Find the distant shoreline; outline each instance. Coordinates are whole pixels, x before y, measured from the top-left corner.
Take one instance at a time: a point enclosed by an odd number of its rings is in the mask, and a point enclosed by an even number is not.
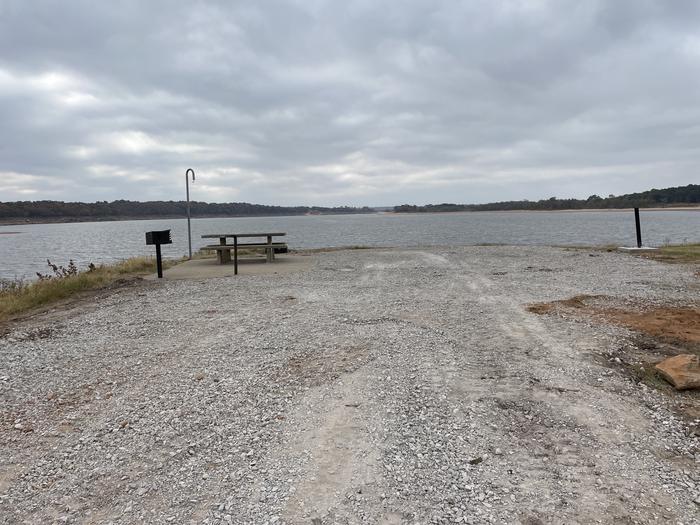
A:
[[[38,224],[59,224],[97,222],[111,222],[145,220],[163,220],[186,219],[182,216],[148,216],[142,217],[135,216],[131,217],[70,217],[50,219],[46,218],[20,218],[0,219],[0,227],[7,226]],[[586,212],[619,212],[632,210],[632,208],[584,208],[586,209],[518,210],[470,210],[448,211],[411,212],[377,211],[372,213],[332,214],[319,214],[323,216],[346,215],[371,215],[375,214],[390,215],[429,215],[485,213],[563,213]],[[293,215],[257,215],[192,217],[192,219],[251,218],[279,218],[313,216],[319,215],[297,214]],[[700,211],[700,206],[681,206],[677,207],[664,207],[640,208],[641,211]],[[0,232],[0,234],[18,233],[20,232]]]
[[[586,212],[620,212],[633,210],[633,208],[586,208],[582,209],[553,209],[549,210],[545,209],[533,210],[476,210],[442,211],[414,212],[395,212],[391,211],[382,213],[394,215],[422,215],[451,214],[492,213],[563,213]],[[640,208],[640,212],[647,211],[700,211],[700,206],[686,206],[684,207],[664,207]]]
[[[163,220],[186,219],[186,217],[181,215],[167,216],[139,216],[117,217],[77,217],[43,218],[16,218],[0,219],[0,227],[5,226],[39,224],[58,224],[77,223],[139,221],[144,220]],[[371,215],[379,212],[373,212],[371,213],[335,213],[279,215],[237,215],[203,216],[192,217],[193,220],[200,219],[244,218],[261,218],[318,216],[357,215]]]

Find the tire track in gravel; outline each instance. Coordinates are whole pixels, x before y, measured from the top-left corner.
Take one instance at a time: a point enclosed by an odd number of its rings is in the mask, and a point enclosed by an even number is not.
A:
[[[428,469],[419,461],[399,475],[390,457],[384,461],[399,496],[403,485],[421,478],[423,487],[445,485],[444,468],[462,475],[452,478],[451,486],[463,489],[429,495],[420,507],[395,498],[390,501],[394,509],[409,506],[405,518],[472,520],[482,507],[484,516],[500,515],[502,520],[516,515],[524,521],[541,519],[577,522],[585,515],[587,520],[631,519],[626,506],[637,485],[634,479],[615,479],[615,446],[619,446],[621,425],[642,432],[646,423],[630,405],[618,407],[619,399],[604,399],[605,411],[578,399],[578,391],[589,388],[593,397],[601,397],[598,386],[581,385],[581,376],[568,374],[569,368],[591,368],[567,345],[562,344],[536,319],[530,318],[515,297],[493,295],[494,283],[473,268],[463,271],[458,262],[447,277],[445,300],[453,308],[478,308],[482,329],[461,331],[436,338],[434,330],[424,335],[427,345],[414,347],[401,355],[408,366],[396,382],[408,386],[399,396],[411,401],[397,409],[401,415],[390,433],[399,437],[389,446],[393,450],[436,448],[444,452]],[[423,444],[416,444],[416,436],[403,432],[402,423],[412,427],[416,420],[432,431]],[[634,514],[645,517],[652,506],[642,503]],[[673,506],[673,502],[662,494],[654,494],[659,504]],[[616,428],[606,428],[601,418],[616,417]],[[465,492],[472,504],[468,513],[456,503],[465,500]],[[469,463],[484,457],[489,465],[479,468]],[[444,268],[443,262],[417,254],[425,264],[435,262]],[[443,312],[430,313],[432,327]],[[646,478],[644,463],[636,468]],[[410,493],[420,489],[414,485],[405,492]],[[532,500],[539,501],[534,507],[527,504]],[[501,348],[483,342],[497,342]]]
[[[598,510],[596,502],[583,502],[577,497],[575,506],[562,496],[564,479],[556,462],[572,461],[573,477],[579,480],[590,477],[580,456],[583,449],[576,444],[583,438],[584,429],[579,427],[574,419],[567,415],[555,394],[541,395],[540,382],[551,380],[550,368],[554,366],[557,388],[574,390],[575,381],[561,374],[561,364],[571,357],[571,352],[547,335],[540,325],[526,318],[519,303],[514,298],[495,295],[492,281],[479,273],[470,273],[468,283],[469,290],[477,295],[479,304],[485,306],[491,330],[501,335],[495,338],[501,341],[502,349],[484,348],[481,353],[489,361],[480,365],[493,371],[491,377],[485,377],[490,393],[480,397],[478,410],[483,417],[490,419],[490,425],[482,425],[482,430],[489,430],[482,438],[492,444],[492,451],[500,449],[490,460],[501,468],[484,470],[484,479],[496,484],[501,483],[504,477],[503,464],[512,466],[508,470],[513,488],[512,500],[525,503],[521,507],[521,519],[563,520],[570,523],[584,516],[594,517],[590,512]],[[459,389],[462,394],[476,378],[472,377],[460,382]],[[538,507],[531,507],[526,503],[533,498],[538,498]],[[585,494],[590,487],[579,487]]]
[[[354,329],[354,338],[366,341],[374,358],[355,372],[340,377],[326,388],[311,390],[301,402],[297,414],[290,417],[289,424],[293,427],[311,419],[311,427],[299,434],[275,456],[274,463],[284,456],[291,465],[300,463],[299,457],[306,457],[302,473],[296,476],[285,514],[290,523],[307,523],[313,518],[327,523],[401,523],[406,516],[405,506],[397,502],[393,504],[386,478],[396,475],[396,471],[383,461],[394,439],[392,427],[386,422],[401,413],[397,405],[403,405],[402,386],[413,381],[404,375],[406,370],[412,370],[410,353],[414,350],[400,343],[405,339],[412,340],[418,336],[427,336],[431,341],[442,336],[439,331],[391,316],[367,317],[370,312],[365,306],[371,298],[371,286],[366,297],[355,297],[348,313],[354,319],[341,319],[342,323]],[[447,260],[441,257],[422,257],[412,253],[387,265],[381,261],[363,266],[357,277],[358,282],[387,285],[395,268],[422,267],[425,260],[445,266]],[[405,428],[413,423],[402,417],[401,424]]]
[[[371,425],[367,407],[372,401],[367,397],[369,377],[365,367],[342,377],[341,381],[324,403],[316,391],[300,402],[301,410],[289,418],[294,426],[308,419],[309,408],[313,407],[318,418],[313,427],[296,435],[294,440],[282,452],[282,456],[292,458],[308,454],[308,461],[304,467],[304,473],[292,490],[293,495],[288,502],[284,514],[285,519],[292,523],[308,523],[314,519],[324,519],[336,522],[343,518],[349,523],[361,523],[351,510],[342,508],[348,501],[348,495],[360,494],[363,502],[375,506],[380,499],[376,489],[379,482],[377,468],[378,452],[368,436]]]
[[[455,403],[449,394],[449,387],[460,373],[463,364],[457,356],[465,338],[469,339],[469,334],[460,333],[452,336],[441,329],[440,317],[445,313],[439,304],[419,304],[402,316],[409,322],[402,324],[398,339],[417,342],[409,346],[398,345],[395,356],[401,363],[386,379],[387,386],[382,394],[381,400],[386,412],[388,442],[382,459],[387,483],[390,487],[386,502],[393,515],[404,522],[420,521],[451,522],[468,515],[479,516],[466,503],[472,498],[481,497],[473,481],[471,460],[476,459],[478,451],[472,442],[470,434],[470,415],[464,403]],[[415,266],[416,273],[434,272],[435,265],[442,271],[449,267],[444,258],[426,257],[422,252],[402,252],[401,256],[408,259],[404,266]],[[437,276],[431,285],[438,289],[455,289],[449,284],[454,276],[449,273]],[[484,367],[478,363],[470,363],[469,367],[475,371]],[[425,291],[416,287],[414,295],[419,296]],[[406,287],[415,286],[410,275]],[[450,294],[443,298],[443,304],[453,298]]]
[[[558,341],[540,320],[529,315],[523,308],[524,300],[494,293],[497,289],[489,278],[472,271],[465,280],[466,289],[478,295],[479,303],[487,305],[492,328],[501,332],[508,343],[507,353],[493,350],[484,353],[488,358],[489,363],[479,362],[479,367],[499,369],[489,397],[486,401],[494,432],[485,438],[496,446],[500,441],[502,450],[509,450],[508,464],[517,465],[521,473],[518,483],[518,493],[539,499],[538,506],[529,509],[531,519],[576,521],[585,516],[585,521],[624,520],[632,519],[625,502],[648,480],[649,464],[639,464],[634,479],[616,478],[615,449],[625,442],[620,427],[627,427],[628,433],[644,433],[648,423],[631,405],[614,394],[610,396],[597,385],[591,386],[581,382],[581,376],[570,375],[569,370],[590,368],[590,364],[581,359],[572,347]],[[460,394],[467,390],[477,394],[470,386],[475,379],[473,375],[460,383]],[[673,506],[672,500],[662,494],[655,494],[663,506]],[[650,505],[637,512],[637,518],[650,519],[646,511],[653,510]],[[496,483],[503,473],[491,473],[490,479]],[[616,421],[616,426],[610,429],[605,421]],[[596,398],[597,406],[588,404],[590,397]]]

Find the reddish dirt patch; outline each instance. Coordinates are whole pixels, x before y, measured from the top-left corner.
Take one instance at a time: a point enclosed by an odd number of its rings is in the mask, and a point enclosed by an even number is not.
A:
[[[600,363],[622,371],[636,383],[643,383],[674,398],[677,404],[675,410],[678,415],[689,422],[690,435],[700,436],[698,395],[698,390],[679,392],[675,391],[672,386],[657,373],[655,365],[666,358],[684,354],[700,354],[700,310],[696,305],[663,307],[606,296],[578,295],[569,299],[528,305],[526,310],[539,315],[557,315],[568,319],[582,318],[622,326],[632,331],[629,337],[622,337],[616,347],[602,350]]]
[[[689,342],[700,343],[700,310],[689,308],[655,308],[655,309],[639,312],[633,312],[618,310],[610,310],[602,314],[609,320],[635,330],[657,337],[666,337]]]
[[[656,338],[662,338],[691,343],[700,343],[700,309],[692,307],[648,307],[642,304],[621,304],[613,298],[604,296],[578,295],[568,299],[544,303],[537,303],[526,306],[528,311],[538,314],[547,314],[555,312],[575,311],[576,313],[590,316],[637,331]]]

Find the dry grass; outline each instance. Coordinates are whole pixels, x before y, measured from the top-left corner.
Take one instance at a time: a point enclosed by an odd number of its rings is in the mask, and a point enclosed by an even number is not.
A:
[[[105,265],[97,266],[93,270],[80,272],[75,275],[59,278],[54,278],[27,283],[16,281],[6,282],[0,286],[0,322],[30,311],[68,298],[78,293],[103,288],[127,278],[140,276],[156,272],[156,264],[154,258],[141,257],[128,259],[113,265]],[[177,261],[164,261],[164,267],[173,266]]]
[[[660,247],[657,251],[640,254],[641,256],[660,261],[672,263],[700,263],[700,243],[694,244],[671,245]]]
[[[656,251],[651,252],[631,253],[632,255],[644,257],[665,262],[676,263],[700,263],[700,243],[691,243],[687,244],[670,244],[659,247]],[[556,246],[566,250],[575,251],[614,252],[618,250],[618,245],[600,245],[598,246]]]

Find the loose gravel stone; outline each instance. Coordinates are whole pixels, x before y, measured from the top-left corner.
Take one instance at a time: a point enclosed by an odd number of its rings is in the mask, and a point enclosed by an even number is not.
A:
[[[678,406],[699,410],[697,392],[669,394],[635,381],[622,370],[625,349],[637,341],[629,330],[590,319],[529,313],[526,305],[582,295],[603,295],[654,305],[698,306],[699,280],[690,269],[618,254],[552,248],[491,246],[343,251],[317,254],[312,271],[295,274],[149,283],[120,290],[84,304],[11,326],[0,342],[0,523],[278,523],[679,523],[697,523],[700,476],[697,423],[679,417]]]

